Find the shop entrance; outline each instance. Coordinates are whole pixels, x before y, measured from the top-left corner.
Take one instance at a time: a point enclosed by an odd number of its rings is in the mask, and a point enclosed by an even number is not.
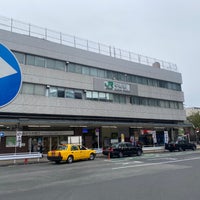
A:
[[[43,150],[43,138],[41,137],[31,137],[33,138],[29,138],[29,145],[28,149],[29,147],[29,152],[41,152],[42,154]]]
[[[153,139],[152,134],[142,134],[144,135],[140,135],[139,138],[139,142],[143,144],[145,146],[153,146]]]

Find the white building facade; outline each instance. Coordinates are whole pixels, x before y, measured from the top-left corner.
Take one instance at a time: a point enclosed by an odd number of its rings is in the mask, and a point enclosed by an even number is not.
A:
[[[0,29],[0,43],[6,46],[14,53],[21,67],[23,80],[22,86],[19,94],[12,103],[4,107],[0,108],[0,130],[6,134],[1,139],[3,151],[10,152],[14,146],[15,140],[16,130],[23,131],[21,151],[37,151],[37,146],[42,143],[45,152],[56,147],[60,143],[68,142],[68,136],[81,136],[84,144],[89,147],[103,147],[113,142],[120,141],[122,134],[127,142],[131,138],[135,141],[140,141],[144,146],[164,145],[165,141],[164,132],[168,134],[169,138],[173,138],[176,133],[176,129],[184,127],[184,123],[186,116],[183,106],[184,98],[184,94],[181,88],[182,82],[182,78],[181,74],[172,68],[164,68],[161,61],[153,60],[153,63],[147,61],[144,65],[143,58],[138,56],[136,61],[131,60],[132,54],[128,53],[128,59],[123,59],[121,55],[122,51],[109,47],[108,55],[103,55],[104,47],[98,44],[97,52],[92,51],[86,40],[86,49],[82,49],[78,44],[78,40],[74,40],[72,46],[63,44],[63,40],[61,33],[59,42],[50,41],[47,37],[48,33],[44,28],[44,38],[31,35],[31,31],[25,34],[18,31]]]

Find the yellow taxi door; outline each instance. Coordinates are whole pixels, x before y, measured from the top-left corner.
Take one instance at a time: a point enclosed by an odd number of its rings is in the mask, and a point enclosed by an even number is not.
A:
[[[80,153],[81,159],[85,159],[89,158],[88,151],[84,146],[80,146]]]
[[[80,156],[80,150],[78,146],[76,145],[72,145],[71,148],[71,154],[73,155],[74,159],[74,160],[78,160],[81,159]]]

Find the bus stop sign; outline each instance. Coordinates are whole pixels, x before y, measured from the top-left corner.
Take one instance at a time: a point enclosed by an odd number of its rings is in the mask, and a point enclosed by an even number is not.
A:
[[[0,108],[8,104],[12,101],[14,100],[14,99],[18,94],[20,90],[22,82],[22,76],[20,67],[18,62],[14,55],[8,48],[1,44],[0,45],[0,90]]]

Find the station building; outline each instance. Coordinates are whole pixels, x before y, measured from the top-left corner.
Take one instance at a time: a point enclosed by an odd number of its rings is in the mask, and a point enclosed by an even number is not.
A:
[[[13,152],[16,140],[16,131],[22,131],[22,146],[17,148],[17,151],[36,151],[39,144],[43,145],[44,152],[56,148],[57,144],[68,142],[69,137],[74,136],[81,136],[83,144],[88,147],[101,148],[115,142],[122,140],[135,142],[140,141],[145,146],[157,146],[164,145],[165,141],[176,137],[179,128],[186,126],[184,123],[186,116],[183,105],[184,99],[184,94],[182,90],[182,77],[175,65],[170,63],[125,51],[109,46],[74,37],[29,25],[24,24],[22,29],[20,22],[11,21],[5,20],[1,23],[0,36],[0,43],[6,46],[13,52],[19,63],[22,71],[22,86],[18,95],[10,104],[0,108],[0,132],[4,132],[4,137],[1,137],[1,141],[0,152]],[[12,25],[7,26],[8,21]]]

